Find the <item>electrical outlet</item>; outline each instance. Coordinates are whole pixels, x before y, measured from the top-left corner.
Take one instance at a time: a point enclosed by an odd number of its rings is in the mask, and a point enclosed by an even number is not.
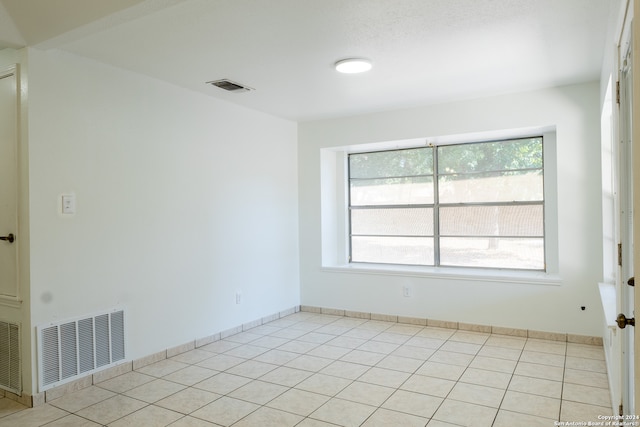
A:
[[[411,288],[408,286],[403,286],[403,296],[406,297],[411,297]]]
[[[236,303],[236,304],[240,304],[241,302],[242,296],[240,291],[236,291],[235,297]]]

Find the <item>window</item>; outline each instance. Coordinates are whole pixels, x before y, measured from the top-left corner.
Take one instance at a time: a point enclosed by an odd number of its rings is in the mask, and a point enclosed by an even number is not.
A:
[[[543,162],[543,137],[539,137],[435,146],[349,154],[349,262],[458,267],[471,267],[528,270],[545,270],[545,248]]]

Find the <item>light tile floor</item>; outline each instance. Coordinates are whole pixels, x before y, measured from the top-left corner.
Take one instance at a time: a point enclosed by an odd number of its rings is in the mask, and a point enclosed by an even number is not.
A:
[[[602,347],[454,330],[300,312],[94,385],[29,410],[7,398],[0,398],[0,427],[61,426],[164,426],[183,427],[228,426],[239,427],[408,426],[448,427],[457,426],[485,427],[554,426],[555,421],[597,421],[598,415],[612,415]]]

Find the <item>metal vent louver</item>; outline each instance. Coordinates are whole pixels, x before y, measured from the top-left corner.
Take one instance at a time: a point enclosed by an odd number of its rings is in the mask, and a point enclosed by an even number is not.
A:
[[[78,377],[113,365],[125,359],[125,334],[124,311],[118,310],[108,313],[99,314],[77,320],[67,321],[38,328],[38,338],[40,391],[65,383]]]
[[[218,80],[207,82],[207,83],[227,91],[232,92],[245,92],[253,90],[252,88],[245,86],[227,79],[222,79]]]
[[[0,388],[19,395],[22,391],[21,384],[21,376],[20,338],[20,330],[19,325],[5,322],[0,322]]]

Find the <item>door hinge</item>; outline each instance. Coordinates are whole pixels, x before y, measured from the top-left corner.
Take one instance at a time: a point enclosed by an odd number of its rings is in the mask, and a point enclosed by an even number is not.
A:
[[[617,248],[617,260],[618,266],[622,266],[622,243],[618,243]]]
[[[622,402],[619,406],[619,416],[623,416],[624,415],[623,410],[623,405]]]
[[[616,84],[616,102],[619,106],[620,102],[620,81],[617,81]]]

